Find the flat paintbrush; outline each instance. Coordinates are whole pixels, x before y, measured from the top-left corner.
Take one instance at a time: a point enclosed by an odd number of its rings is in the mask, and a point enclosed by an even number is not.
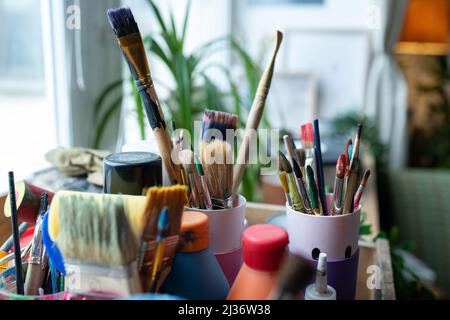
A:
[[[156,239],[157,243],[155,250],[152,267],[150,287],[150,292],[157,292],[158,290],[157,284],[158,282],[161,266],[164,256],[165,243],[165,239],[168,234],[170,221],[169,214],[166,206],[161,212],[158,219],[158,223]]]
[[[236,195],[245,170],[247,166],[247,159],[250,148],[251,137],[254,136],[254,132],[258,129],[259,124],[263,115],[265,103],[270,88],[274,70],[276,58],[283,39],[283,34],[279,31],[276,32],[276,42],[272,56],[264,72],[258,85],[257,91],[255,96],[248,116],[243,140],[238,152],[237,159],[233,174],[232,194]]]
[[[320,215],[320,210],[319,195],[316,183],[315,181],[313,169],[312,170],[311,166],[307,165],[306,169],[308,181],[309,189],[309,198],[311,202],[311,206],[315,215]]]
[[[290,207],[293,207],[292,200],[290,194],[288,183],[286,175],[286,172],[282,171],[279,172],[279,177],[282,188],[285,194],[285,195],[287,202]]]
[[[346,185],[345,198],[343,210],[344,215],[345,214],[353,212],[354,197],[358,184],[359,178],[358,180],[360,168],[359,154],[362,125],[358,124],[356,137],[351,159],[348,178],[347,176],[346,181]]]
[[[292,201],[293,209],[301,212],[305,212],[304,206],[300,197],[300,193],[299,193],[296,180],[294,175],[293,170],[291,165],[283,153],[279,151],[279,172],[285,172]]]
[[[359,204],[360,204],[360,200],[364,191],[365,187],[370,176],[370,170],[366,170],[364,174],[355,196],[354,203],[354,208],[358,208]]]
[[[172,143],[169,135],[164,117],[154,85],[151,75],[143,42],[138,26],[130,9],[128,8],[109,9],[107,15],[115,34],[126,61],[134,78],[144,106],[151,127],[158,144],[159,148],[167,173],[173,184],[177,184],[181,182],[180,171],[180,167],[172,162]]]
[[[311,214],[312,213],[312,209],[309,198],[308,197],[307,191],[303,177],[300,167],[295,159],[293,161],[293,168],[294,174],[296,178],[299,192],[305,211],[305,213]]]

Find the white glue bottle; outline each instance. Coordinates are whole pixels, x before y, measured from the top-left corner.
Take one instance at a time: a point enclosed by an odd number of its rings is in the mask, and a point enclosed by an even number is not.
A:
[[[306,288],[305,295],[305,300],[336,300],[336,293],[335,289],[327,284],[327,253],[320,253],[317,266],[316,275],[316,279],[315,283],[310,285]]]

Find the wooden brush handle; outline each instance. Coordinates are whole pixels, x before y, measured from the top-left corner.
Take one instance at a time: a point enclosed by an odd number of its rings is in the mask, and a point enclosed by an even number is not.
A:
[[[276,38],[276,44],[271,58],[264,72],[258,85],[257,91],[247,120],[245,133],[243,141],[239,149],[237,157],[237,162],[234,169],[233,176],[233,181],[232,194],[236,195],[245,170],[247,166],[246,160],[250,147],[250,140],[252,133],[252,131],[257,129],[260,123],[263,114],[265,103],[270,87],[273,75],[276,58],[284,35],[279,31],[277,31]]]
[[[169,134],[167,130],[167,126],[164,117],[155,88],[151,79],[151,85],[146,90],[152,101],[156,104],[160,119],[161,125],[162,126],[153,128],[154,135],[158,145],[164,165],[166,169],[168,175],[173,185],[181,184],[181,178],[180,173],[181,167],[173,163],[171,156],[173,148],[171,139]],[[150,80],[151,78],[150,74],[149,76]]]

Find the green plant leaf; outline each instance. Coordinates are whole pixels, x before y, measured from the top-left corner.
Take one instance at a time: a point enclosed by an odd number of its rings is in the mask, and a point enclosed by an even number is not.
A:
[[[187,29],[189,21],[189,17],[191,5],[191,0],[189,0],[187,4],[183,21],[182,34],[181,39],[181,43],[184,47],[184,44],[186,39]],[[183,47],[182,48],[183,50]]]
[[[109,95],[113,93],[116,89],[121,88],[122,85],[124,81],[123,79],[119,79],[119,80],[114,81],[107,85],[100,95],[96,100],[94,105],[95,111],[95,116],[97,116],[101,110],[102,106],[103,106],[104,102]]]
[[[121,96],[115,100],[114,101],[107,109],[105,113],[101,119],[97,128],[94,145],[94,148],[99,149],[100,147],[100,143],[107,125],[115,111],[121,108],[123,95]]]
[[[130,83],[135,104],[137,117],[137,121],[139,129],[140,137],[144,141],[146,137],[145,130],[146,126],[145,121],[145,113],[141,97],[139,93],[137,88],[136,83],[133,78],[134,77],[130,77]]]

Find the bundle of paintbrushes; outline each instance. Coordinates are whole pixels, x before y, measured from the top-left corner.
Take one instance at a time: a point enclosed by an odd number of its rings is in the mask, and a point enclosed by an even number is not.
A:
[[[237,126],[237,116],[229,113],[211,110],[205,110],[200,136],[200,142],[198,148],[199,154],[194,153],[192,146],[188,146],[181,135],[175,135],[173,141],[175,150],[179,150],[178,154],[178,158],[182,166],[181,174],[184,183],[188,188],[188,196],[186,200],[186,205],[192,208],[207,209],[206,210],[231,208],[233,204],[232,186],[233,182],[234,155],[233,151],[234,137]]]
[[[326,199],[319,126],[318,119],[312,122],[301,126],[302,148],[298,150],[289,136],[283,137],[290,161],[281,151],[279,155],[279,178],[289,206],[295,210],[306,214],[325,215],[337,215],[350,213],[359,206],[361,197],[370,174],[367,170],[360,181],[360,166],[359,155],[362,125],[357,125],[357,132],[354,147],[350,139],[345,147],[345,151],[337,160],[334,190],[330,207]]]
[[[187,189],[183,186],[159,187],[150,188],[146,197],[138,196],[90,194],[64,191],[56,194],[51,206],[48,229],[51,237],[57,245],[63,257],[66,274],[66,290],[70,292],[89,292],[93,291],[123,296],[138,293],[158,290],[160,284],[170,271],[170,267],[178,244],[180,224]]]

